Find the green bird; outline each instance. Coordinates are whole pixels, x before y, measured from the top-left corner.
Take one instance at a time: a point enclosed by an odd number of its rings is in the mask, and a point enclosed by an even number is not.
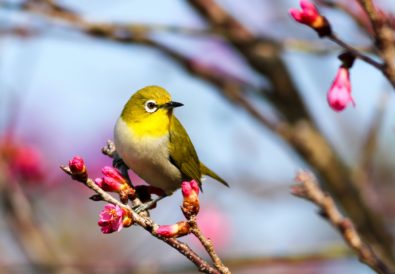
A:
[[[164,89],[158,86],[148,86],[139,90],[130,97],[116,123],[114,131],[114,140],[117,152],[126,165],[130,168],[147,183],[164,191],[165,196],[170,195],[176,190],[180,188],[183,181],[187,181],[196,180],[201,188],[201,180],[203,175],[208,175],[224,185],[229,186],[228,183],[207,167],[200,161],[193,145],[185,129],[177,118],[173,115],[173,109],[177,107],[183,106],[183,104],[171,100],[171,95]]]

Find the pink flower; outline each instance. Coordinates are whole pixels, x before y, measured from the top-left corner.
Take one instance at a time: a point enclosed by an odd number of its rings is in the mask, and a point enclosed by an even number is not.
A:
[[[122,176],[118,170],[114,168],[109,166],[106,166],[102,168],[102,172],[104,176],[103,178],[96,178],[95,180],[96,184],[104,190],[107,191],[120,193],[120,192],[129,188],[129,186],[127,182]]]
[[[334,110],[338,112],[344,110],[350,102],[355,106],[355,103],[351,95],[351,85],[350,80],[349,69],[345,68],[346,67],[341,66],[338,71],[335,79],[333,82],[331,87],[328,92],[327,96],[327,100],[330,107]]]
[[[304,24],[316,30],[320,36],[325,36],[331,34],[330,26],[327,20],[321,15],[317,9],[314,4],[309,1],[305,0],[301,0],[300,3],[302,10],[300,10],[293,8],[289,10],[290,16],[296,21],[302,24]]]
[[[44,172],[42,162],[42,156],[40,152],[36,148],[27,146],[21,146],[16,149],[15,153],[10,161],[10,168],[13,174],[19,176],[24,180],[37,181],[42,180],[44,176]]]
[[[189,224],[185,221],[182,221],[175,224],[169,225],[162,225],[158,227],[155,231],[155,233],[163,237],[169,238],[176,237],[180,237],[186,235],[190,232],[190,228]]]
[[[86,169],[86,167],[83,159],[82,158],[78,156],[74,156],[69,162],[69,167],[72,173],[83,173]]]
[[[121,208],[117,205],[109,204],[108,203],[100,213],[98,224],[101,228],[101,231],[106,234],[114,232],[118,232],[124,227],[130,226],[132,224],[132,220],[129,212],[128,211]]]
[[[186,198],[194,198],[195,196],[197,197],[199,193],[199,187],[198,183],[194,180],[193,180],[189,182],[186,181],[182,182],[181,189],[182,187],[182,193],[185,199]]]
[[[83,159],[81,157],[77,156],[74,156],[69,162],[69,168],[71,172],[71,175],[73,179],[81,182],[86,182],[87,178],[88,178],[87,169]]]
[[[198,183],[194,180],[193,180],[189,182],[186,181],[182,183],[181,187],[183,196],[184,197],[183,201],[182,210],[186,218],[190,218],[191,216],[196,215],[199,211],[200,208],[198,195],[199,193],[199,187]]]
[[[297,22],[311,26],[312,26],[317,19],[321,16],[317,9],[316,9],[315,5],[310,2],[306,0],[301,0],[300,3],[302,10],[300,11],[294,8],[290,9],[289,12],[290,14]]]

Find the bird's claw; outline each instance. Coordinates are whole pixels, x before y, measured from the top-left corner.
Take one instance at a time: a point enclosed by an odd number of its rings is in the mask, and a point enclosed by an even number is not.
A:
[[[138,214],[152,208],[156,205],[156,201],[155,200],[151,200],[151,201],[138,205],[137,205],[132,208],[134,212],[135,211]]]

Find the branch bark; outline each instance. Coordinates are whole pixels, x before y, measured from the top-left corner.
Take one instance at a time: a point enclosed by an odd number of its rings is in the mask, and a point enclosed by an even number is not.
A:
[[[320,189],[314,177],[311,173],[304,171],[300,171],[296,177],[297,185],[293,186],[292,193],[297,196],[308,200],[317,205],[320,209],[320,215],[327,219],[339,232],[345,241],[353,250],[357,255],[361,261],[370,267],[378,273],[383,274],[389,274],[393,273],[385,263],[378,256],[368,244],[363,241],[350,219],[344,217],[337,208],[334,200]]]

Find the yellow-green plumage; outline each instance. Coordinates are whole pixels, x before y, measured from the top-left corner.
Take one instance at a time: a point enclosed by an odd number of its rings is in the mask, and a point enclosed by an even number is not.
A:
[[[163,189],[166,194],[170,194],[181,186],[182,181],[195,179],[201,186],[201,179],[202,175],[207,175],[228,186],[225,181],[199,161],[197,154],[191,141],[186,131],[180,122],[173,114],[173,108],[182,104],[172,102],[170,94],[162,88],[157,86],[148,86],[136,92],[129,100],[125,106],[120,118],[118,120],[114,132],[114,139],[118,153],[127,165],[149,184]],[[149,109],[148,104],[154,102],[156,108]]]

